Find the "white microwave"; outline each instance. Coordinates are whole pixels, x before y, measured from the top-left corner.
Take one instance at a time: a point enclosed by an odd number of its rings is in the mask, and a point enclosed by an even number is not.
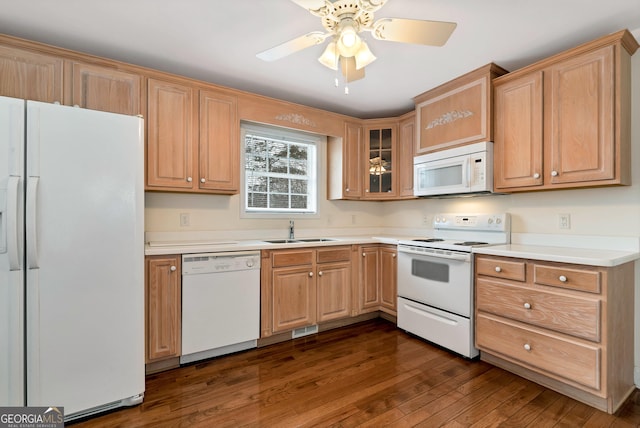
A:
[[[430,196],[439,196],[492,193],[493,189],[493,142],[481,142],[426,154],[414,157],[414,195],[419,197]]]

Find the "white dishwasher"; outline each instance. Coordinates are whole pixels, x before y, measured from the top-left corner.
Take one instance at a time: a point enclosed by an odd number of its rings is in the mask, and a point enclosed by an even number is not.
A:
[[[182,355],[179,363],[187,363],[256,347],[260,326],[260,252],[229,252],[194,254],[186,254],[182,256]]]

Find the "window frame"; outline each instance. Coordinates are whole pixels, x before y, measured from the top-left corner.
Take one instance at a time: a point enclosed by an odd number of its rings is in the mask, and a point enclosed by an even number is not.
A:
[[[319,205],[321,176],[320,161],[323,151],[322,136],[294,129],[284,128],[260,124],[242,122],[240,135],[241,153],[241,161],[240,216],[242,218],[320,218]],[[246,167],[246,133],[259,135],[276,140],[287,141],[294,143],[308,144],[314,146],[315,157],[310,166],[310,172],[307,184],[308,190],[312,189],[315,194],[310,196],[310,203],[314,208],[306,211],[301,210],[263,209],[248,209],[248,199]]]

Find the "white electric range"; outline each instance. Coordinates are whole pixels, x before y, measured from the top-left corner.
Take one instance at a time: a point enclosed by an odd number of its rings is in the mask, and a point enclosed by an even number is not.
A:
[[[398,327],[468,358],[472,358],[480,354],[474,345],[473,310],[473,260],[472,251],[474,247],[510,243],[510,216],[506,213],[498,214],[439,214],[434,217],[432,236],[400,241],[398,247],[398,266],[397,270],[398,290]]]

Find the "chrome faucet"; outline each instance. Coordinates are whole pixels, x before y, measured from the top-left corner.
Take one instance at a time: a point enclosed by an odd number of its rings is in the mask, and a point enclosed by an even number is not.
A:
[[[294,238],[295,240],[294,233],[294,222],[295,221],[291,220],[289,222],[289,239],[293,240]]]

